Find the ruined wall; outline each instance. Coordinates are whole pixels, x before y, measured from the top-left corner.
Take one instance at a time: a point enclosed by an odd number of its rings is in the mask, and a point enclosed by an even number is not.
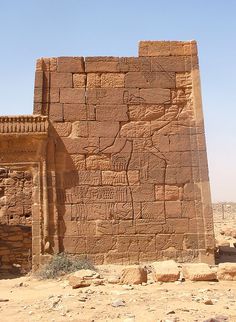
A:
[[[47,197],[47,190],[41,188],[46,176],[45,165],[46,164],[45,155],[46,151],[48,122],[46,117],[36,116],[5,116],[0,118],[0,272],[4,271],[11,272],[26,272],[30,270],[32,265],[32,257],[36,265],[39,261],[39,255],[45,252],[44,246],[47,233],[45,226],[47,213]]]
[[[50,139],[53,143],[49,146],[47,160],[49,204],[49,240],[52,245],[58,244],[58,250],[81,255],[87,255],[97,263],[130,263],[167,258],[174,258],[180,261],[214,261],[213,251],[214,247],[213,226],[201,100],[199,72],[196,43],[192,42],[140,42],[139,57],[73,57],[43,58],[38,60],[35,81],[34,113],[48,115],[51,122]]]
[[[32,177],[30,171],[18,171],[8,167],[0,168],[0,234],[1,238],[0,243],[0,270],[19,271],[27,271],[31,268],[32,254]]]

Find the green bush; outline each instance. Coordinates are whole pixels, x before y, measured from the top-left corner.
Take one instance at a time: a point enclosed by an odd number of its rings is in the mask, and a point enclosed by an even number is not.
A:
[[[78,270],[84,269],[88,269],[95,270],[95,268],[91,262],[90,262],[86,259],[78,259],[69,257],[68,255],[64,253],[59,253],[61,254],[54,255],[51,261],[40,269],[37,273],[37,276],[41,279],[53,279],[68,273],[74,272]]]

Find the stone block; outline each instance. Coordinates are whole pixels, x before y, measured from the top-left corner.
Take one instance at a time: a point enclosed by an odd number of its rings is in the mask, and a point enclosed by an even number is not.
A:
[[[132,197],[135,202],[140,202],[153,201],[155,200],[154,195],[154,185],[152,184],[142,184],[139,186],[132,186],[131,189],[132,193]]]
[[[70,135],[72,127],[72,126],[70,122],[62,122],[64,123],[60,122],[62,123],[54,123],[53,126],[58,135],[62,137],[66,137]]]
[[[87,88],[100,88],[101,86],[101,74],[97,73],[87,73]]]
[[[236,281],[236,263],[220,263],[218,267],[217,278],[220,280],[232,281]]]
[[[62,122],[63,120],[63,105],[58,103],[54,103],[50,104],[49,116],[51,120],[51,121],[56,122]]]
[[[84,89],[74,88],[61,88],[60,91],[60,102],[63,103],[67,103],[71,104],[75,103],[85,103],[85,91]]]
[[[140,185],[140,174],[138,170],[128,170],[127,172],[128,180],[128,184],[132,186],[135,185]]]
[[[140,96],[143,103],[152,104],[170,103],[170,91],[169,89],[155,88],[156,89],[150,88],[146,89],[140,89]]]
[[[181,218],[182,214],[182,209],[181,202],[179,201],[168,201],[165,203],[165,207],[166,213],[167,218]]]
[[[111,161],[109,157],[105,155],[89,155],[86,159],[86,168],[89,170],[111,170]]]
[[[115,138],[117,135],[120,129],[119,122],[110,122],[106,121],[102,122],[96,121],[90,121],[88,122],[89,132],[89,137],[110,137]]]
[[[82,104],[64,104],[64,121],[68,122],[69,121],[75,121],[86,120],[87,118],[87,114],[86,105]]]
[[[139,266],[130,266],[132,267],[127,267],[123,269],[120,279],[120,283],[122,284],[135,285],[145,283],[147,283],[147,271],[143,268]]]
[[[119,58],[119,71],[122,72],[150,72],[151,70],[151,59],[148,57],[123,57]]]
[[[115,248],[116,242],[116,238],[112,236],[108,235],[103,235],[105,236],[93,237],[87,237],[87,252],[91,254],[106,253],[112,249]]]
[[[91,153],[95,153],[99,148],[99,139],[97,138],[78,138],[80,139],[74,138],[76,139],[68,138],[63,138],[62,140],[64,145],[66,149],[69,154]]]
[[[184,234],[157,234],[156,237],[156,244],[157,250],[165,250],[171,248],[169,247],[173,247],[177,250],[182,250],[183,248],[183,244]]]
[[[125,74],[121,73],[103,73],[101,76],[101,85],[102,89],[104,87],[119,88],[119,87],[123,88],[124,86],[124,78]]]
[[[150,137],[151,135],[151,133],[150,122],[142,121],[132,121],[123,125],[120,130],[120,136],[122,137],[131,138],[146,137]]]
[[[101,72],[107,73],[112,72],[112,73],[119,72],[119,58],[115,57],[86,57],[85,60],[85,69],[86,73],[90,73],[90,72],[94,73]]]
[[[217,279],[217,275],[215,271],[212,270],[208,264],[202,263],[187,263],[189,264],[184,264],[182,269],[183,273],[185,279],[188,279],[192,281],[214,281]]]
[[[127,175],[125,171],[115,172],[117,171],[102,171],[102,184],[105,185],[127,185]]]
[[[162,56],[164,57],[161,56],[157,57],[152,57],[151,60],[152,71],[155,72],[167,72],[165,73],[174,72],[190,72],[192,68],[192,61],[191,57],[187,56],[183,56],[179,57],[175,56],[166,56],[168,57]]]
[[[128,121],[127,109],[127,105],[96,105],[96,120],[99,121],[124,121],[122,122]]]
[[[140,235],[136,235],[132,236],[118,236],[117,239],[117,251],[120,252],[135,252],[137,253],[142,252],[151,252],[155,251],[155,236],[149,235],[144,236]]]
[[[142,218],[145,219],[149,219],[154,220],[158,223],[165,223],[165,217],[164,202],[154,201],[156,202],[143,202],[142,205]]]
[[[80,137],[88,137],[89,133],[88,128],[88,122],[86,121],[76,121],[78,122],[74,122],[73,124],[71,137],[73,138]]]
[[[141,88],[175,88],[175,73],[171,71],[168,75],[166,72],[128,72],[125,76],[125,87],[130,88],[136,88],[134,87]]]
[[[78,88],[84,88],[86,85],[86,78],[87,78],[86,74],[80,73],[77,73],[73,74],[73,87]]]
[[[72,86],[72,74],[70,73],[51,73],[50,76],[50,86],[53,88],[71,88]]]
[[[135,89],[132,89],[126,90],[122,88],[100,88],[96,89],[88,89],[87,92],[87,100],[88,104],[104,105],[109,104],[121,105],[130,103],[138,104],[140,103],[142,99],[139,95],[139,91]]]
[[[129,108],[128,112],[130,120],[133,121],[152,121],[164,116],[165,110],[164,104],[156,104],[150,105],[152,104],[146,105],[147,104],[143,105],[142,104],[140,105],[130,105]]]
[[[189,87],[193,86],[192,85],[192,80],[191,73],[187,72],[185,73],[176,73],[176,88]]]
[[[153,271],[153,276],[156,281],[163,282],[173,282],[178,280],[180,275],[180,272],[178,266],[176,262],[172,260],[166,260],[168,261],[164,261],[156,262],[152,263]]]
[[[58,72],[75,73],[80,73],[84,72],[84,61],[83,57],[58,57],[57,60],[57,70]]]
[[[140,41],[139,46],[139,56],[171,56],[184,56],[197,55],[197,48],[196,41],[185,41],[187,42],[179,41]]]

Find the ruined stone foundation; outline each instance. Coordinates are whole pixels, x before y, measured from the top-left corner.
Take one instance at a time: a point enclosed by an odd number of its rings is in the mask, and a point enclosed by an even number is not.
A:
[[[171,258],[180,261],[193,261],[214,262],[214,236],[201,97],[199,71],[196,41],[178,42],[141,41],[139,45],[139,57],[72,57],[42,58],[37,61],[35,78],[34,115],[0,119],[0,161],[1,171],[11,177],[11,173],[24,170],[31,178],[31,195],[24,180],[20,192],[27,195],[26,214],[31,214],[24,220],[24,202],[20,213],[13,213],[19,220],[19,225],[32,227],[32,254],[34,268],[47,260],[50,254],[62,252],[88,258],[96,264],[109,263],[136,263]],[[8,218],[3,224],[11,227],[12,199],[18,202],[15,196],[17,189],[6,190],[6,177],[1,182],[1,215]],[[0,258],[4,258],[6,249],[16,252],[14,247],[5,247],[0,246]],[[22,180],[14,178],[14,188]],[[17,256],[12,255],[13,261],[17,261]]]

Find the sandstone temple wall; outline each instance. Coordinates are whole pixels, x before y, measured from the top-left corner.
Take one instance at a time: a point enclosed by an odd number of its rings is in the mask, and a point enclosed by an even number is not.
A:
[[[173,258],[179,261],[195,261],[214,262],[214,235],[202,108],[199,71],[196,42],[175,42],[141,41],[139,45],[139,57],[72,57],[42,58],[37,61],[35,79],[34,110],[34,119],[29,122],[32,132],[27,139],[22,133],[18,133],[16,141],[25,140],[22,146],[28,145],[35,148],[33,152],[17,156],[21,163],[26,159],[37,163],[37,167],[31,166],[35,192],[32,197],[34,213],[32,224],[33,263],[35,267],[46,260],[51,254],[63,251],[76,255],[89,258],[96,263],[134,263],[169,258]],[[48,131],[34,130],[43,119],[49,121]],[[8,130],[11,141],[14,129]],[[34,121],[38,117],[42,118],[38,121]]]

